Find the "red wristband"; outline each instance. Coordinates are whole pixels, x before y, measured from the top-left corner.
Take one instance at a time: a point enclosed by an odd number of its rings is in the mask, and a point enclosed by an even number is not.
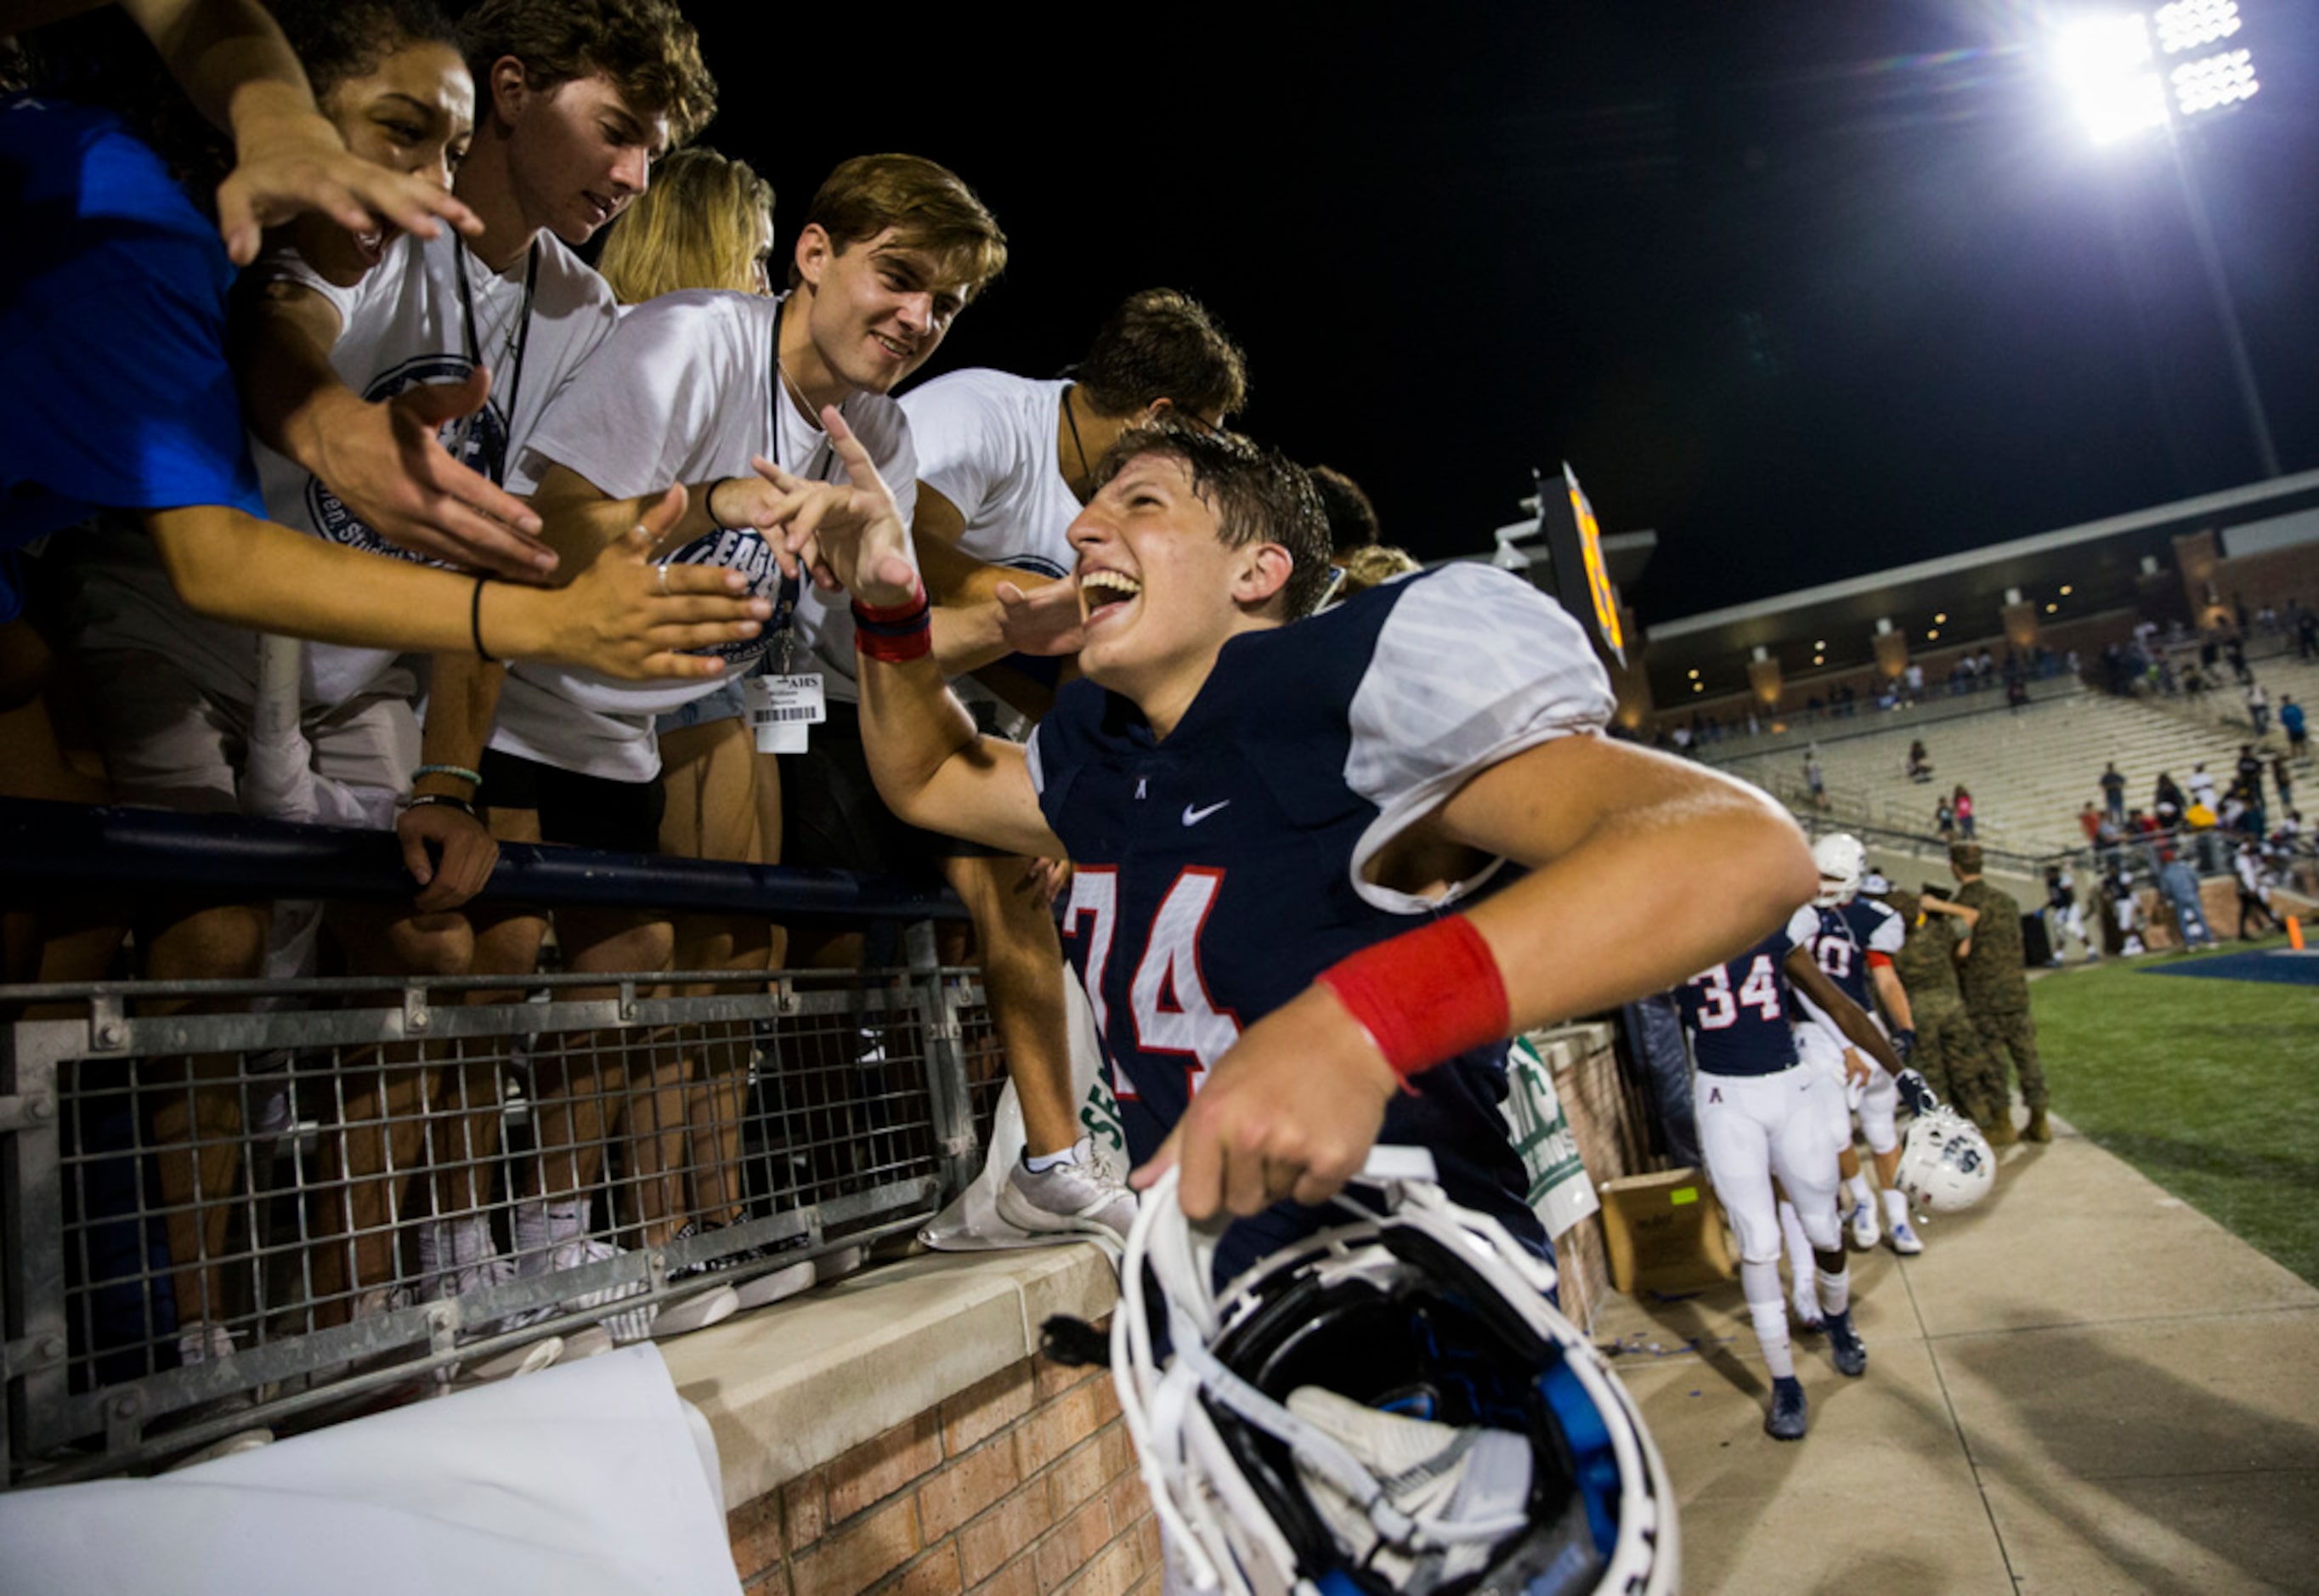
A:
[[[932,650],[930,607],[922,584],[902,604],[884,607],[871,606],[854,600],[851,608],[856,625],[857,652],[872,659],[887,663],[905,663],[925,655]]]
[[[1462,1052],[1504,1039],[1510,1029],[1509,1004],[1501,972],[1484,940],[1464,915],[1454,915],[1371,946],[1341,960],[1316,977],[1316,984],[1328,987],[1368,1032],[1394,1072],[1404,1079]]]

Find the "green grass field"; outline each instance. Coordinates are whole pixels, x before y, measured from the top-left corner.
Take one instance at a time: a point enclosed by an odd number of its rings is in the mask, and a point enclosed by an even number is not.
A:
[[[2135,959],[2040,979],[2033,985],[2033,1006],[2053,1108],[2072,1125],[2307,1281],[2319,1284],[2319,987],[2153,977],[2140,973],[2158,960]]]

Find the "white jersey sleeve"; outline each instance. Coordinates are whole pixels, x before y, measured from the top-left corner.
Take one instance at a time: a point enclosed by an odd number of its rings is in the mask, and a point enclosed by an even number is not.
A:
[[[1380,809],[1354,850],[1350,869],[1357,891],[1377,906],[1406,914],[1434,905],[1367,880],[1368,865],[1393,839],[1427,815],[1479,771],[1557,737],[1600,732],[1616,703],[1607,678],[1580,627],[1554,602],[1520,579],[1485,564],[1460,564],[1411,580],[1378,635],[1369,666],[1349,705],[1350,743],[1344,775],[1347,785]],[[1496,863],[1451,889],[1449,900],[1464,895],[1495,870]]]
[[[1799,906],[1789,918],[1782,933],[1791,947],[1807,947],[1820,933],[1820,924],[1817,907],[1809,902]]]
[[[1881,953],[1890,957],[1899,953],[1905,940],[1905,928],[1898,913],[1888,906],[1878,904],[1875,907],[1881,910],[1876,927],[1868,940],[1865,951],[1873,953]]]

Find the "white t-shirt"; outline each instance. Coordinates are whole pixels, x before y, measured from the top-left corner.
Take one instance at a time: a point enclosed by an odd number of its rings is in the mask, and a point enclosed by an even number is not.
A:
[[[513,490],[529,492],[553,464],[563,464],[615,500],[752,473],[751,456],[764,454],[799,475],[828,480],[843,474],[825,434],[781,392],[773,356],[779,299],[725,291],[691,291],[658,297],[623,314],[610,338],[529,438],[510,478]],[[555,766],[620,781],[648,781],[660,772],[654,716],[717,690],[724,679],[676,682],[624,682],[586,670],[524,663],[510,668],[491,746]],[[915,511],[917,468],[902,409],[885,396],[856,392],[839,408],[895,492],[906,521]],[[853,628],[845,594],[824,595],[808,584],[797,607],[796,668],[816,655],[832,697],[852,698]],[[750,573],[761,595],[776,597],[781,582],[770,549],[753,529],[704,535],[670,555],[673,562],[728,566]],[[779,640],[769,634],[713,650],[734,669],[745,668]]]
[[[919,480],[936,490],[957,509],[966,524],[957,547],[977,559],[1052,577],[1067,575],[1076,562],[1066,533],[1082,508],[1065,482],[1057,450],[1061,396],[1073,385],[1066,380],[1033,380],[984,368],[946,374],[901,398],[919,463]]]
[[[368,401],[383,401],[418,384],[458,382],[471,371],[466,305],[473,302],[474,347],[493,374],[493,393],[470,426],[456,421],[443,429],[447,447],[462,438],[461,458],[487,474],[524,442],[550,403],[613,327],[616,302],[603,280],[551,234],[539,234],[528,333],[524,311],[531,251],[494,274],[446,230],[430,243],[404,233],[392,241],[381,261],[350,289],[330,284],[292,251],[270,256],[258,268],[268,279],[294,281],[321,295],[338,312],[341,329],[330,353],[332,368],[347,387]],[[256,634],[194,617],[177,601],[156,560],[133,547],[91,576],[92,611],[104,628],[84,645],[147,648],[175,656],[206,690],[244,704],[256,697]],[[304,468],[252,437],[250,446],[272,519],[333,542],[403,560],[431,563],[384,542]],[[304,701],[308,707],[338,705],[357,697],[395,662],[398,652],[311,644],[304,648]],[[521,344],[519,370],[511,352]]]

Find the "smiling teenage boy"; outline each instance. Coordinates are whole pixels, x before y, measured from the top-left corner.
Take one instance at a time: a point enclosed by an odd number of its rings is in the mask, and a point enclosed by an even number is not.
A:
[[[1529,585],[1482,565],[1462,564],[1385,587],[1304,621],[1327,580],[1328,531],[1299,469],[1233,436],[1143,431],[1114,448],[1105,482],[1070,528],[1087,617],[1082,670],[1024,748],[981,738],[939,680],[904,525],[866,457],[841,437],[851,483],[815,484],[776,472],[790,538],[850,584],[863,619],[863,718],[879,787],[904,817],[1078,865],[1066,924],[1104,1035],[1141,1184],[1176,1162],[1186,1212],[1264,1217],[1232,1228],[1216,1261],[1220,1278],[1314,1221],[1294,1209],[1335,1192],[1380,1138],[1430,1148],[1452,1199],[1490,1211],[1537,1249],[1545,1245],[1497,1111],[1508,1032],[1665,988],[1779,924],[1816,889],[1816,870],[1794,825],[1751,789],[1599,735],[1612,705],[1605,677],[1575,624]]]
[[[651,159],[707,122],[716,95],[691,28],[666,0],[483,0],[458,31],[478,101],[474,137],[456,176],[456,191],[484,224],[473,240],[390,237],[360,240],[353,258],[287,254],[268,259],[241,374],[260,473],[275,512],[320,539],[408,559],[446,558],[543,580],[554,556],[521,529],[537,518],[502,486],[510,464],[555,399],[601,345],[618,315],[610,290],[573,251],[646,187]],[[447,910],[481,886],[494,849],[474,808],[480,794],[470,756],[480,659],[438,656],[420,770],[394,772],[410,791],[398,829],[429,834],[442,859],[420,906]],[[422,1267],[434,1275],[438,1256],[479,1270],[491,1250],[471,1172],[438,1173],[435,1224],[424,1238]],[[336,648],[308,650],[303,687],[309,704],[336,704],[376,692],[398,672],[391,653]],[[418,1163],[418,1122],[396,1112],[392,1159],[377,1138],[348,1139],[347,1159],[357,1211],[379,1200],[371,1175]],[[356,1273],[366,1288],[392,1271],[391,1232],[374,1225],[357,1249]],[[490,599],[478,589],[476,654],[490,636]],[[419,1090],[418,1072],[402,1072],[395,1089]],[[557,571],[566,582],[592,564],[580,560]],[[660,527],[673,507],[659,503],[648,518]]]
[[[844,411],[885,468],[907,483],[916,478],[907,425],[888,392],[935,351],[955,316],[1005,264],[1005,239],[988,212],[953,173],[918,157],[884,154],[842,162],[814,198],[795,246],[790,292],[779,299],[717,290],[670,293],[633,308],[528,441],[515,470],[567,564],[591,559],[672,481],[690,489],[688,507],[661,550],[672,568],[720,564],[747,571],[768,598],[781,586],[774,555],[756,528],[773,493],[751,467],[762,456],[813,475],[836,469],[817,417],[823,405]],[[663,799],[655,717],[713,690],[714,681],[645,688],[584,672],[509,670],[502,680],[470,681],[463,665],[449,689],[475,711],[474,743],[443,758],[481,771],[496,835],[645,852],[658,851]],[[540,1082],[541,1189],[518,1219],[549,1250],[602,1246],[582,1236],[587,1189],[600,1166],[603,1095],[551,1075]],[[557,936],[570,969],[600,972],[666,969],[673,929],[664,915],[572,906],[557,912]],[[546,926],[541,915],[501,911],[479,923],[478,969],[520,976],[531,969]],[[811,672],[817,622],[801,613],[794,629],[718,651],[729,672],[747,672],[772,647],[784,672]],[[632,1129],[668,1098],[641,1075],[609,1087],[630,1094]],[[851,617],[807,605],[823,628]],[[821,645],[850,663],[851,636]],[[703,836],[726,829],[705,819]]]

